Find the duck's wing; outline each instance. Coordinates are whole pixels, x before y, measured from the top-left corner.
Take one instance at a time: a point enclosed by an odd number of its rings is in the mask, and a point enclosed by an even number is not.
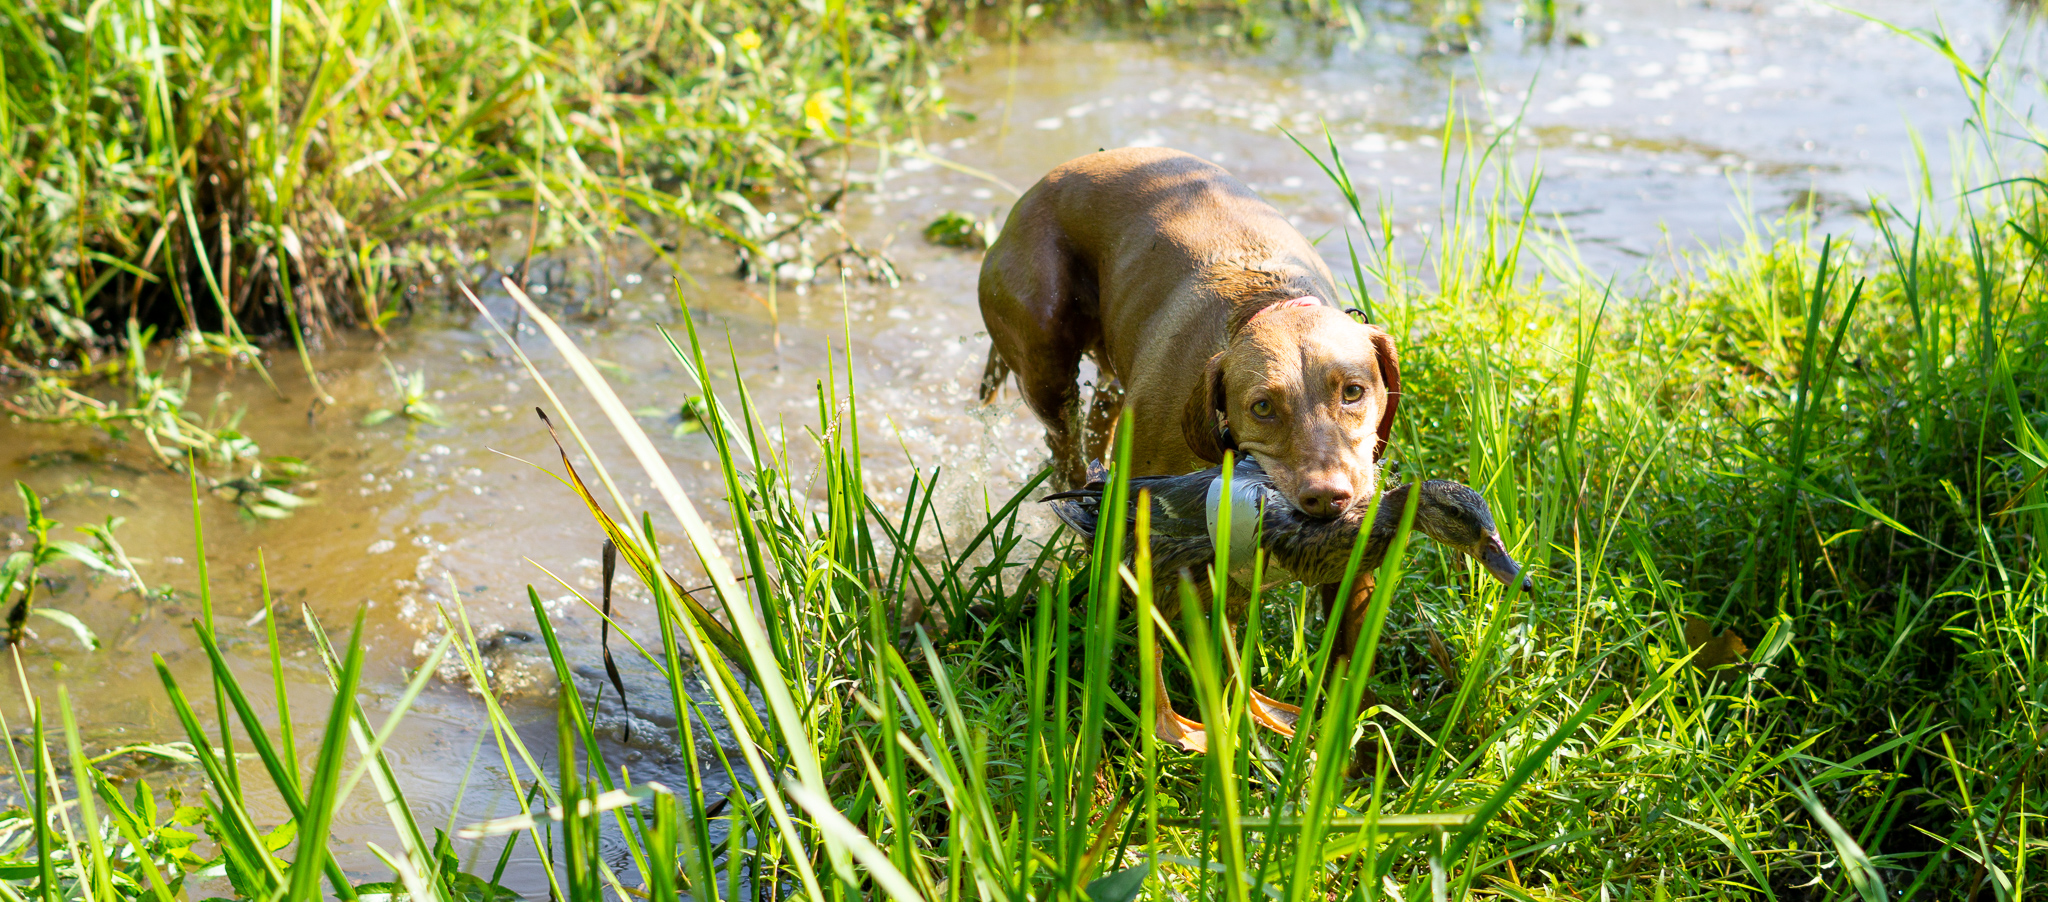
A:
[[[1207,480],[1199,480],[1199,488],[1194,487],[1198,480],[1178,478],[1143,487],[1150,501],[1149,534],[1156,538],[1207,538],[1207,516],[1204,502],[1207,490]],[[1135,532],[1137,527],[1134,505],[1127,526]]]
[[[1215,557],[1209,529],[1209,499],[1213,485],[1222,473],[1219,466],[1193,473],[1133,478],[1130,483],[1130,502],[1123,511],[1127,529],[1136,529],[1136,498],[1149,498],[1150,524],[1155,573],[1165,574],[1179,570],[1206,567]],[[1054,513],[1081,536],[1092,538],[1101,525],[1103,485],[1098,482],[1081,489],[1047,495],[1044,500],[1052,504]],[[1238,497],[1257,497],[1259,506],[1269,510],[1293,510],[1291,505],[1272,485],[1271,480],[1253,460],[1241,461],[1232,479]]]
[[[1139,477],[1132,480],[1129,489],[1129,500],[1123,512],[1127,527],[1134,529],[1136,524],[1136,499],[1142,496],[1149,499],[1151,510],[1151,530],[1154,535],[1194,535],[1203,533],[1205,525],[1203,501],[1215,471],[1172,476]],[[1106,486],[1100,482],[1092,482],[1086,487],[1046,495],[1042,500],[1051,505],[1054,513],[1065,523],[1083,536],[1092,538],[1101,521],[1101,508]]]

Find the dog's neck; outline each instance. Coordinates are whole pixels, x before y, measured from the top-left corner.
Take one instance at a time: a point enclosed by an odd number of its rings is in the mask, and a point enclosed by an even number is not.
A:
[[[1234,335],[1254,317],[1272,309],[1294,305],[1306,300],[1325,305],[1329,287],[1308,268],[1282,259],[1268,259],[1253,263],[1235,261],[1218,263],[1205,273],[1208,292],[1230,309],[1226,334]]]
[[[1305,292],[1299,287],[1266,293],[1266,298],[1239,303],[1235,308],[1226,329],[1226,335],[1233,337],[1239,334],[1259,318],[1273,311],[1304,307],[1329,306],[1319,295]]]

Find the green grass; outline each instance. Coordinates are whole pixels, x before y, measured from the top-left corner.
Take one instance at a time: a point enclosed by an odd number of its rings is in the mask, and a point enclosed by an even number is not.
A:
[[[463,274],[480,254],[464,225],[507,211],[531,215],[526,241],[541,251],[579,243],[598,255],[652,221],[712,231],[748,250],[769,237],[761,213],[779,207],[808,222],[830,213],[817,191],[829,162],[818,156],[852,142],[884,140],[913,120],[945,111],[938,64],[978,12],[972,4],[567,3],[315,4],[185,0],[158,4],[0,4],[9,37],[0,56],[0,140],[15,163],[0,172],[0,281],[10,290],[0,309],[0,344],[25,361],[90,353],[119,341],[126,318],[218,335],[223,353],[253,355],[243,337],[352,323],[377,329],[411,306],[436,273]]]
[[[1205,588],[1153,584],[1142,554],[1126,577],[1105,565],[1142,538],[1107,529],[1090,549],[1023,536],[1013,513],[1035,489],[1021,485],[968,534],[945,533],[936,509],[947,476],[927,471],[899,507],[866,496],[851,368],[820,384],[814,447],[771,443],[743,385],[697,384],[720,456],[737,558],[725,551],[604,379],[543,310],[512,290],[590,395],[548,400],[566,442],[603,427],[622,435],[722,602],[706,610],[663,574],[653,518],[625,504],[608,469],[563,476],[655,600],[660,632],[629,637],[668,680],[669,697],[630,702],[672,708],[682,749],[722,711],[746,742],[692,766],[748,789],[725,800],[647,783],[609,763],[584,698],[561,692],[555,749],[531,749],[490,693],[482,696],[503,770],[543,778],[517,815],[450,837],[417,822],[379,748],[446,654],[483,686],[490,678],[461,610],[391,715],[374,724],[352,699],[361,653],[316,636],[335,688],[317,748],[292,749],[292,714],[239,684],[216,643],[201,570],[201,641],[213,664],[210,686],[165,685],[185,735],[155,739],[199,770],[200,804],[178,808],[96,771],[61,694],[41,691],[8,761],[24,804],[0,816],[0,895],[10,899],[176,897],[200,873],[221,873],[237,897],[272,899],[404,892],[420,898],[491,899],[508,856],[546,848],[545,874],[556,897],[1122,899],[1347,899],[2028,898],[2040,895],[2048,638],[2048,314],[2038,302],[2048,216],[2041,182],[1964,166],[1961,187],[1883,211],[1860,241],[1813,235],[1794,219],[1631,292],[1575,263],[1567,242],[1530,237],[1535,180],[1453,118],[1443,219],[1422,249],[1374,243],[1387,214],[1358,205],[1357,292],[1401,343],[1406,395],[1391,456],[1401,478],[1455,477],[1482,490],[1538,591],[1507,592],[1452,554],[1389,555],[1361,656],[1332,673],[1329,635],[1305,589],[1271,593],[1242,624],[1204,615],[1226,605]],[[392,880],[351,888],[312,837],[365,778],[393,820]],[[1144,727],[1156,703],[1138,665],[1156,646],[1169,650],[1179,705],[1211,725],[1212,753],[1193,757],[1158,745]],[[1305,730],[1291,742],[1252,729],[1233,661],[1267,695],[1306,702]],[[1691,641],[1728,628],[1747,646],[1733,664],[1704,670]],[[260,780],[294,813],[287,827],[259,823],[243,801]],[[691,374],[712,372],[694,331],[670,341]],[[603,834],[621,836],[634,867],[616,872],[597,852]],[[535,591],[534,610],[564,685],[572,675]],[[923,631],[901,621],[910,598],[934,613]],[[227,722],[207,722],[190,700],[210,695]],[[272,695],[284,683],[272,624]]]

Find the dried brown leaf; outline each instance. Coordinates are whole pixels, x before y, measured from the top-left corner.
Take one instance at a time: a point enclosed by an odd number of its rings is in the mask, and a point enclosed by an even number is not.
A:
[[[1731,629],[1725,629],[1719,636],[1715,636],[1708,621],[1698,616],[1688,616],[1686,620],[1685,637],[1688,647],[1698,652],[1691,663],[1703,670],[1710,670],[1725,665],[1746,663],[1750,651],[1742,638]]]

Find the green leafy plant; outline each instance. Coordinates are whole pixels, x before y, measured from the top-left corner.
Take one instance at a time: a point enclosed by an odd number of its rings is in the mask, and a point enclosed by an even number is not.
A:
[[[117,568],[99,553],[77,542],[51,539],[49,534],[62,525],[44,516],[40,499],[26,483],[16,481],[17,494],[22,504],[24,524],[28,534],[28,548],[10,552],[0,564],[0,606],[5,606],[7,641],[10,646],[19,645],[26,636],[28,619],[31,615],[45,618],[64,628],[89,650],[99,648],[98,639],[88,627],[72,613],[35,604],[42,568],[56,560],[69,559],[96,571],[112,575],[124,575],[132,571]],[[106,526],[84,528],[111,544],[112,522]]]
[[[923,234],[927,241],[942,246],[976,250],[986,248],[993,239],[996,227],[993,222],[985,223],[961,212],[948,210],[924,227]]]
[[[401,374],[386,358],[384,364],[394,390],[400,396],[397,407],[373,409],[361,419],[363,426],[375,426],[397,417],[402,418],[412,424],[444,425],[443,413],[438,406],[430,401],[424,369],[415,369]]]

